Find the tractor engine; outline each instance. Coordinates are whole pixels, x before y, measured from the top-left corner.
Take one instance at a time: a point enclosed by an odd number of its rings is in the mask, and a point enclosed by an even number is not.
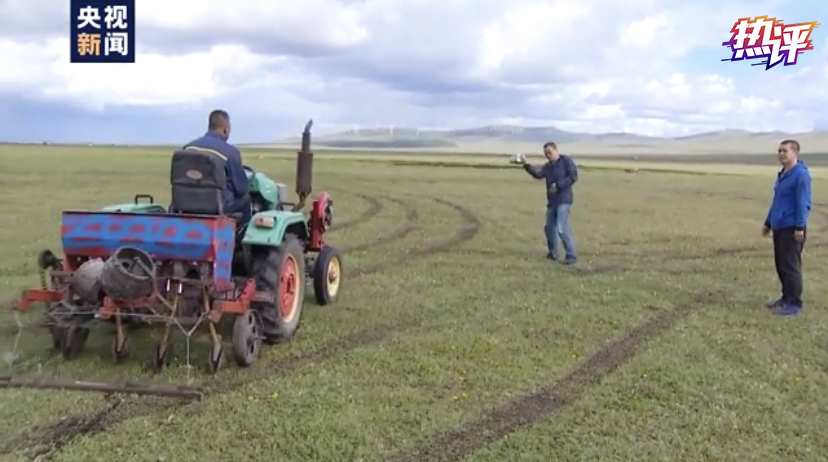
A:
[[[275,203],[271,203],[271,201],[266,198],[258,191],[251,191],[250,197],[251,197],[252,208],[253,214],[263,211],[278,209],[280,205],[288,200],[287,185],[280,183],[272,183],[276,189],[276,198]]]

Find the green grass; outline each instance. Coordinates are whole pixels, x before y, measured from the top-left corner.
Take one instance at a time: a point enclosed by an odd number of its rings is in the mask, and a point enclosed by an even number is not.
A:
[[[398,460],[531,461],[824,460],[828,445],[828,372],[825,266],[828,201],[823,175],[814,175],[814,207],[805,254],[807,312],[797,319],[777,319],[761,306],[778,293],[769,242],[759,236],[773,181],[773,168],[653,163],[636,175],[622,172],[630,164],[584,161],[572,218],[581,260],[576,270],[543,259],[544,187],[517,168],[472,168],[474,163],[492,166],[506,161],[435,155],[411,157],[422,165],[399,165],[400,158],[320,153],[315,161],[314,190],[329,189],[336,201],[335,221],[352,223],[329,234],[331,242],[346,249],[344,290],[338,304],[319,308],[308,296],[301,328],[290,343],[266,349],[257,363],[245,370],[232,365],[215,376],[206,375],[204,341],[196,339],[192,371],[184,367],[184,341],[176,343],[174,366],[154,377],[141,369],[152,348],[152,330],[134,334],[133,356],[125,365],[111,365],[108,328],[94,331],[81,358],[67,363],[50,354],[48,334],[33,327],[40,310],[19,320],[26,325],[11,372],[74,378],[192,384],[210,389],[205,401],[186,404],[171,399],[126,397],[116,402],[92,393],[25,390],[0,390],[0,460],[26,460],[48,451],[52,461],[394,461]],[[65,208],[95,208],[149,191],[165,204],[168,200],[168,152],[148,149],[40,147],[0,147],[0,181],[6,190],[0,209],[4,224],[0,229],[0,296],[11,300],[21,288],[38,285],[33,261],[40,248],[59,250],[60,211]],[[245,160],[255,168],[291,184],[295,166],[290,158],[251,150]],[[11,314],[0,316],[0,354],[12,351],[15,329]],[[467,167],[434,166],[435,162],[467,163]]]

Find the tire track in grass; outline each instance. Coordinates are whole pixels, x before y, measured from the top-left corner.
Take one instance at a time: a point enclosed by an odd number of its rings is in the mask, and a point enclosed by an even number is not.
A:
[[[481,220],[471,210],[459,204],[441,199],[432,198],[433,201],[454,209],[462,219],[461,226],[454,231],[447,239],[431,242],[425,246],[414,249],[397,259],[390,259],[372,264],[368,264],[353,270],[351,278],[360,277],[372,274],[426,257],[446,252],[451,250],[458,245],[474,238],[481,227]]]
[[[116,404],[108,403],[103,409],[72,415],[53,423],[35,428],[30,435],[24,435],[3,445],[0,450],[2,454],[35,448],[35,455],[53,454],[79,437],[103,432],[114,425],[129,419],[151,415],[162,411],[166,412],[179,410],[190,405],[190,401],[173,401],[157,399],[150,397],[114,397]],[[416,319],[376,326],[332,340],[312,351],[281,359],[269,364],[257,362],[243,378],[229,382],[220,383],[206,390],[205,398],[215,394],[227,392],[264,378],[283,377],[307,365],[323,362],[354,349],[378,344],[391,336],[417,326]],[[365,265],[354,269],[349,277],[354,279],[378,273],[391,268],[397,268],[416,260],[448,251],[458,245],[473,239],[482,227],[479,217],[463,205],[441,199],[431,198],[435,202],[454,209],[461,218],[460,226],[447,238],[429,243],[398,258]],[[407,217],[413,219],[419,216],[411,206]]]
[[[330,231],[343,230],[356,226],[369,221],[381,213],[384,208],[384,204],[374,196],[358,193],[352,193],[346,190],[332,189],[335,191],[345,192],[366,201],[369,205],[367,209],[358,215],[354,217],[338,223],[334,222],[331,226]],[[332,198],[335,208],[337,200]]]
[[[401,240],[420,226],[420,219],[418,210],[411,202],[389,197],[384,197],[386,201],[395,203],[401,206],[405,213],[405,218],[403,224],[391,231],[380,236],[375,240],[351,246],[344,246],[339,250],[344,254],[351,252],[359,252],[364,251],[376,246],[395,242]]]
[[[625,332],[619,337],[600,348],[591,357],[551,385],[535,392],[527,394],[504,405],[493,409],[476,419],[436,435],[414,448],[387,459],[396,462],[441,462],[458,461],[478,450],[483,448],[522,428],[550,418],[576,401],[593,386],[597,385],[607,376],[631,360],[643,345],[664,333],[679,321],[705,305],[711,305],[723,299],[723,293],[703,293],[695,296],[688,303],[658,314],[641,324]]]

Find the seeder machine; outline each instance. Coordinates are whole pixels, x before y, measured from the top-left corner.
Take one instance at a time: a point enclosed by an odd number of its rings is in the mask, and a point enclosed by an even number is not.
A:
[[[220,321],[233,317],[231,354],[240,367],[250,366],[256,359],[263,344],[289,340],[299,328],[307,280],[311,279],[317,303],[324,305],[334,302],[340,293],[342,270],[340,254],[323,239],[332,222],[332,200],[325,191],[318,194],[307,217],[301,211],[312,190],[311,121],[306,124],[297,158],[296,181],[297,204],[286,202],[286,187],[246,166],[253,205],[253,218],[248,224],[239,225],[237,217],[222,212],[221,191],[227,181],[213,151],[187,148],[174,152],[171,170],[172,204],[165,208],[148,195],[137,195],[133,203],[108,206],[100,211],[65,210],[62,214],[61,236],[63,256],[44,249],[38,258],[42,288],[24,291],[15,309],[26,313],[36,301],[47,305],[42,324],[50,330],[53,346],[67,361],[80,355],[93,326],[104,324],[114,331],[110,352],[114,361],[123,362],[130,354],[130,333],[134,328],[148,324],[159,327],[157,340],[148,362],[156,372],[166,366],[170,359],[170,342],[172,327],[179,326],[189,335],[203,326],[210,339],[208,370],[216,373],[225,363],[225,348],[219,328]]]

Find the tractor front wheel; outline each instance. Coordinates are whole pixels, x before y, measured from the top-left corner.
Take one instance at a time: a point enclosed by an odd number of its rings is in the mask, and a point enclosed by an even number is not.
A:
[[[318,255],[313,270],[313,280],[315,296],[317,303],[324,306],[333,303],[337,300],[341,285],[342,271],[341,257],[336,247],[326,246],[321,249]]]
[[[299,326],[304,301],[305,285],[305,265],[303,248],[297,237],[288,233],[279,249],[271,249],[265,256],[253,261],[253,272],[257,289],[269,293],[268,302],[256,301],[251,304],[261,317],[265,339],[268,343],[276,343],[288,340],[295,334]]]

